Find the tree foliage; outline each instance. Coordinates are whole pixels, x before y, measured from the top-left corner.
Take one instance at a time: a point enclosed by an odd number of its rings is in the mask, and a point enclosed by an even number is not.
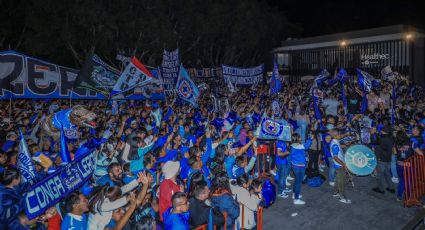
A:
[[[281,39],[300,32],[299,26],[290,23],[283,14],[263,0],[106,0],[0,0],[0,50],[11,49],[48,60],[60,64],[78,67],[88,55],[95,53],[111,64],[116,64],[115,58],[116,54],[135,55],[149,65],[157,65],[161,62],[163,49],[171,50],[179,47],[182,61],[187,66],[218,66],[222,64],[248,66],[263,63],[273,46],[279,45]]]

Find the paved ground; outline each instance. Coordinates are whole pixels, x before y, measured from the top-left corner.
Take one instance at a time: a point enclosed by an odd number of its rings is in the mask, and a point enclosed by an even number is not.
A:
[[[303,199],[307,204],[300,206],[293,205],[291,197],[284,199],[278,197],[276,203],[271,207],[264,210],[264,220],[263,229],[267,230],[276,229],[313,229],[317,230],[322,229],[330,230],[335,229],[353,229],[357,230],[364,229],[382,229],[386,230],[401,229],[415,214],[419,210],[416,208],[404,208],[401,202],[397,202],[394,194],[387,193],[383,195],[374,193],[371,189],[375,184],[375,178],[369,177],[354,177],[355,189],[347,182],[347,197],[352,200],[353,204],[345,204],[341,203],[331,195],[332,188],[328,185],[327,180],[320,188],[312,188],[306,185],[302,185],[302,191]]]

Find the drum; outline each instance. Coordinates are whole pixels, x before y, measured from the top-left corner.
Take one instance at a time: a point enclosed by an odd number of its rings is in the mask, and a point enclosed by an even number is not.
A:
[[[366,146],[362,145],[353,145],[348,148],[345,154],[344,159],[346,165],[349,171],[356,175],[363,176],[369,175],[373,172],[377,165],[377,161],[376,157],[374,153],[371,149]]]

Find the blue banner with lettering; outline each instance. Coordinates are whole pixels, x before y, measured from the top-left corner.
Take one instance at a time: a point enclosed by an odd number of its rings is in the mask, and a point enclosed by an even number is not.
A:
[[[177,49],[175,50],[170,52],[166,50],[164,50],[163,55],[163,60],[161,66],[160,72],[163,83],[163,86],[166,93],[170,95],[174,92],[178,77],[179,73],[180,62],[179,59],[179,50]]]
[[[249,87],[253,85],[255,85],[262,81],[263,77],[263,75],[264,65],[260,65],[255,67],[249,68],[240,68],[223,65],[222,66],[222,74],[226,85],[229,80],[231,82],[233,86],[237,87],[240,86],[245,87]]]
[[[100,93],[87,89],[74,87],[74,83],[80,70],[57,65],[35,58],[24,55],[14,51],[5,51],[0,53],[0,99],[19,98],[40,98],[87,99],[109,99]],[[156,93],[159,89],[163,89],[159,83],[135,89],[134,93],[122,99],[137,99],[141,100],[145,99],[160,100],[164,99],[163,93]]]
[[[95,155],[92,151],[79,157],[70,163],[64,166],[42,181],[32,186],[29,191],[25,196],[25,210],[29,219],[32,219],[44,213],[48,208],[52,207],[61,200],[67,197],[71,193],[82,186],[93,174],[95,166]]]

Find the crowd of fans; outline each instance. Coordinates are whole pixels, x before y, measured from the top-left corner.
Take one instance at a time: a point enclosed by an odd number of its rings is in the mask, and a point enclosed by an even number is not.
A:
[[[33,100],[23,99],[0,102],[0,184],[0,229],[180,229],[193,229],[205,224],[232,227],[236,224],[250,230],[256,227],[256,213],[262,202],[262,180],[257,177],[264,169],[258,167],[257,161],[267,161],[271,166],[267,171],[276,177],[277,195],[286,200],[291,193],[295,205],[305,205],[301,192],[306,175],[321,173],[327,168],[327,184],[334,187],[334,196],[343,203],[351,203],[344,193],[345,176],[344,151],[351,143],[358,142],[369,146],[375,151],[378,161],[376,186],[372,185],[374,191],[396,193],[398,200],[403,198],[403,160],[415,154],[422,155],[424,150],[425,96],[423,89],[403,81],[398,82],[396,105],[392,104],[392,84],[383,81],[380,86],[368,93],[368,109],[363,115],[360,110],[363,93],[353,81],[347,83],[347,108],[343,106],[339,87],[323,88],[324,96],[320,103],[322,121],[316,119],[310,93],[311,83],[286,84],[277,96],[270,96],[268,84],[261,84],[253,89],[240,89],[237,93],[223,92],[215,98],[228,98],[229,106],[218,106],[209,95],[209,88],[198,101],[198,110],[171,97],[164,101],[119,101],[115,108],[107,101],[86,100],[76,101],[48,99],[44,100]],[[78,140],[67,142],[72,157],[82,144],[94,138],[107,138],[106,142],[100,145],[94,153],[96,157],[95,172],[84,188],[77,190],[50,209],[43,215],[31,220],[26,217],[23,196],[30,186],[21,180],[20,172],[16,167],[19,148],[19,128],[23,133],[37,170],[37,181],[41,180],[61,167],[59,144],[48,138],[43,138],[40,125],[47,115],[71,107],[70,103],[82,105],[97,114],[95,130],[80,126]],[[276,147],[270,158],[260,157],[257,151],[258,145],[270,143],[257,139],[255,132],[263,116],[286,123],[292,127],[292,138],[291,142],[275,141]],[[272,100],[280,101],[279,111],[271,109]],[[391,122],[393,107],[395,123]],[[227,216],[225,224],[224,212]]]

